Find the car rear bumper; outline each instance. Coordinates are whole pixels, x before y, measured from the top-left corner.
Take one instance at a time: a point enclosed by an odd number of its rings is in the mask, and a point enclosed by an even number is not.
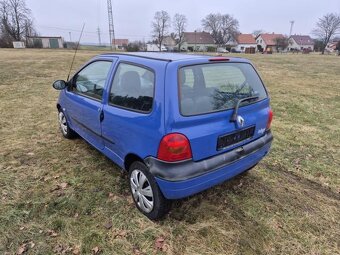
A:
[[[165,162],[152,157],[145,158],[145,161],[151,172],[155,177],[158,184],[165,197],[169,199],[176,199],[186,197],[204,190],[231,178],[251,168],[255,165],[269,152],[273,138],[271,132],[267,131],[265,135],[256,140],[225,153],[212,157],[208,159],[196,162],[191,160],[173,163]]]

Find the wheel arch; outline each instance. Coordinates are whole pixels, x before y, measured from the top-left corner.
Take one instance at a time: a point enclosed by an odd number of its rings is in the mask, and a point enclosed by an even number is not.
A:
[[[124,159],[124,170],[129,171],[129,169],[132,163],[136,161],[138,161],[144,163],[145,163],[143,159],[137,155],[133,153],[130,153],[126,155]]]

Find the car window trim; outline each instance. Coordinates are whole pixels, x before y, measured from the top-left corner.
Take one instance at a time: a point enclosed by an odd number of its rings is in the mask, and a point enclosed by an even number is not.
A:
[[[79,70],[78,70],[68,82],[72,81],[71,82],[70,84],[73,89],[73,81],[76,76],[87,67],[92,64],[96,62],[111,62],[111,65],[108,73],[107,76],[103,90],[103,94],[104,94],[106,82],[107,84],[109,76],[113,63],[113,60],[107,59],[96,59],[86,64]],[[77,91],[72,90],[68,89],[68,92],[75,94],[79,96],[85,97],[89,99],[91,99],[98,102],[103,102],[104,97],[102,95],[101,99],[95,98]]]
[[[108,88],[107,98],[108,106],[109,106],[125,110],[133,112],[140,113],[146,115],[150,115],[152,112],[154,108],[155,91],[156,85],[156,71],[153,69],[149,67],[142,64],[132,62],[124,60],[119,60],[121,61],[117,61],[116,69],[115,69],[110,86]],[[150,71],[152,72],[154,76],[153,89],[152,106],[150,110],[146,112],[147,111],[143,111],[126,107],[114,104],[110,102],[110,95],[113,84],[115,78],[120,64],[126,64],[139,67]]]
[[[180,95],[181,97],[180,90],[180,69],[187,67],[203,65],[216,64],[216,62],[212,63],[210,62],[206,62],[208,63],[187,64],[179,65],[177,71],[177,85],[178,93],[177,91],[178,103],[178,109],[181,116],[187,118],[217,113],[230,110],[234,108],[226,109],[224,109],[213,111],[206,112],[193,115],[185,115],[182,113],[181,104],[181,100]],[[239,61],[222,61],[218,63],[236,63],[247,64],[251,66],[256,73],[261,82],[266,94],[266,97],[261,100],[256,101],[239,107],[240,108],[264,101],[265,100],[270,100],[269,95],[268,97],[268,92],[261,77],[254,66],[251,63]]]

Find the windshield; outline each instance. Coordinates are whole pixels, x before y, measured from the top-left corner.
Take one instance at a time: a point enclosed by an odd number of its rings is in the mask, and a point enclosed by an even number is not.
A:
[[[190,116],[230,109],[235,107],[238,100],[245,98],[254,96],[258,97],[257,101],[267,98],[267,94],[263,85],[259,77],[252,66],[247,63],[216,63],[212,64],[206,64],[182,67],[179,72],[180,104],[181,114],[185,116]],[[253,101],[241,102],[241,106],[255,102]]]

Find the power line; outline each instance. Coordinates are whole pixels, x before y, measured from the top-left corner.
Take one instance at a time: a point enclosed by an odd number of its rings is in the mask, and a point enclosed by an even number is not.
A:
[[[72,28],[58,27],[50,26],[38,25],[38,27],[43,28],[59,30],[70,32],[81,32],[81,30],[73,29]],[[147,38],[151,38],[153,37],[149,35],[135,34],[119,34],[115,36],[124,37],[124,36],[127,37],[144,38],[143,37]],[[84,34],[93,34],[96,38],[98,34],[98,31],[83,31]],[[109,35],[109,33],[101,32],[101,35]]]

